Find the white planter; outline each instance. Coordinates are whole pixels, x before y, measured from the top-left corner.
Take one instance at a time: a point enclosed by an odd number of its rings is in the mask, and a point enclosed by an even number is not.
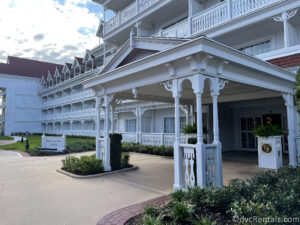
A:
[[[259,167],[261,168],[274,169],[278,169],[282,166],[283,162],[282,155],[282,144],[281,142],[282,136],[272,136],[267,138],[263,137],[258,137],[258,155]]]

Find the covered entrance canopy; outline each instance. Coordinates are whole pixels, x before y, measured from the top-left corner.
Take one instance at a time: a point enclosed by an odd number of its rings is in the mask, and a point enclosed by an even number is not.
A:
[[[296,109],[294,105],[295,75],[271,64],[250,56],[205,37],[189,40],[184,40],[132,37],[112,60],[102,71],[99,75],[84,82],[84,87],[93,89],[97,97],[98,116],[101,108],[105,109],[105,137],[100,139],[99,118],[97,129],[97,157],[103,157],[106,170],[110,170],[109,133],[109,124],[110,106],[114,106],[120,100],[129,99],[164,102],[173,102],[175,106],[175,132],[174,155],[174,189],[182,188],[186,185],[197,185],[201,186],[212,185],[222,186],[222,159],[221,155],[222,147],[219,136],[218,102],[227,102],[274,97],[282,96],[285,102],[287,114],[289,155],[290,165],[295,167],[299,161],[296,146],[296,136],[298,136],[298,129],[296,121]],[[190,104],[196,101],[197,121],[197,138],[197,145],[181,144],[180,139],[180,117],[179,108],[180,104]],[[203,144],[202,113],[202,104],[213,103],[213,142],[208,144]],[[196,177],[192,168],[196,161],[197,167]],[[183,176],[183,165],[185,165],[185,176]]]

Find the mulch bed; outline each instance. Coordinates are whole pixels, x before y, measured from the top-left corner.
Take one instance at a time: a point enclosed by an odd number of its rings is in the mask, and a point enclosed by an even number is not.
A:
[[[216,222],[217,225],[233,225],[237,223],[232,222],[232,217],[225,214],[222,214],[218,212],[214,211],[213,211],[210,209],[198,207],[195,210],[195,215],[206,217],[210,218],[211,220]],[[144,215],[140,214],[134,217],[133,217],[127,221],[124,225],[143,225],[143,216]],[[185,222],[184,225],[193,225],[193,223],[187,222]],[[161,209],[164,209],[166,206],[166,204],[162,206]],[[169,223],[172,222],[170,219]]]

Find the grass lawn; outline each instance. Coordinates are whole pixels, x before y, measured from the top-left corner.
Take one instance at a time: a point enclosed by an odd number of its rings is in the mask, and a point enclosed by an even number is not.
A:
[[[14,138],[13,137],[5,136],[0,136],[0,140],[14,140]]]
[[[11,150],[13,150],[25,152],[25,148],[26,142],[25,139],[23,143],[19,142],[13,144],[5,145],[0,146],[0,149]],[[36,149],[36,148],[41,146],[41,135],[33,135],[29,136],[29,146],[31,150]],[[74,137],[68,137],[67,135],[66,142],[67,142],[66,144],[73,142],[79,142],[77,141],[83,142],[90,139]],[[94,140],[94,138],[91,138],[91,140]]]

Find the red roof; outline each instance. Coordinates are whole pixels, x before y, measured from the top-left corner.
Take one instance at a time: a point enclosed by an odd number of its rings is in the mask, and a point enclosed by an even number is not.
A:
[[[298,66],[300,65],[300,54],[293,54],[295,55],[291,55],[283,57],[272,59],[267,61],[270,63],[280,67],[283,68]]]
[[[47,75],[49,70],[52,74],[54,74],[56,67],[57,67],[59,71],[61,71],[64,65],[56,64],[28,59],[10,56],[8,56],[7,63],[0,63],[0,74],[5,74],[23,76],[28,77],[41,78],[42,74]]]

